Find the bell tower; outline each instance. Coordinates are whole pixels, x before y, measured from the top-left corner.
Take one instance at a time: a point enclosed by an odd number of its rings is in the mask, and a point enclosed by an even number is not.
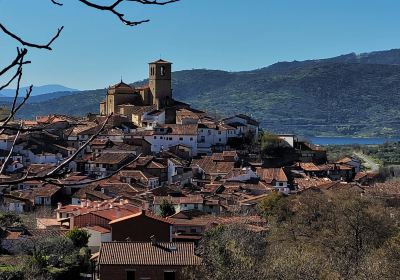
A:
[[[171,103],[172,99],[172,92],[171,73],[172,63],[160,59],[154,62],[149,63],[149,85],[153,98],[153,105],[157,105],[157,109],[163,109]]]

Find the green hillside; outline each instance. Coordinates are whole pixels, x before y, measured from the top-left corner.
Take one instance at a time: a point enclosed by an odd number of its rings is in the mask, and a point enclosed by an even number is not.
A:
[[[190,103],[193,107],[222,115],[241,113],[249,114],[259,120],[264,128],[278,132],[292,132],[308,136],[313,135],[393,136],[400,136],[400,49],[359,55],[351,54],[328,59],[299,62],[282,62],[258,70],[243,72],[229,72],[213,70],[192,70],[173,72],[173,94],[176,99]],[[77,115],[84,115],[89,112],[98,112],[98,103],[104,98],[105,90],[85,91],[39,103],[27,104],[19,116],[25,118],[43,114],[58,113]]]

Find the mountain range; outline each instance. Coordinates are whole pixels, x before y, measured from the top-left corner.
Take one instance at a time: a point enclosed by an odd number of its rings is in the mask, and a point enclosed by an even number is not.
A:
[[[264,129],[281,133],[295,133],[306,136],[373,136],[400,137],[400,48],[391,50],[357,54],[353,53],[331,58],[303,61],[279,62],[267,67],[250,71],[234,72],[200,69],[173,72],[173,95],[175,99],[189,103],[195,108],[201,109],[220,116],[242,113],[248,114],[259,120]],[[78,91],[71,94],[54,92],[54,98],[43,101],[32,101],[24,107],[19,116],[23,118],[31,118],[37,115],[56,113],[62,114],[81,115],[98,112],[98,105],[107,92],[105,89]],[[147,81],[142,81],[134,84],[142,84]]]

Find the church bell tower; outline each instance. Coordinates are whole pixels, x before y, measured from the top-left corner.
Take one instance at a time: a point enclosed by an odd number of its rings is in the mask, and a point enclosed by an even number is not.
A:
[[[149,85],[153,98],[153,104],[159,109],[163,109],[167,106],[172,102],[172,92],[171,73],[171,69],[172,63],[160,59],[154,62],[149,63]]]

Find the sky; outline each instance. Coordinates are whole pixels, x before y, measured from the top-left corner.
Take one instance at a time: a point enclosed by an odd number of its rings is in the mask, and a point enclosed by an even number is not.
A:
[[[261,68],[277,62],[331,57],[352,52],[358,53],[396,48],[400,48],[400,1],[395,0],[185,0],[165,6],[152,6],[126,2],[119,10],[124,12],[128,20],[151,19],[149,23],[134,27],[125,26],[111,13],[91,9],[76,0],[58,0],[65,3],[62,7],[52,5],[50,0],[0,0],[0,22],[9,29],[31,41],[39,43],[47,42],[60,26],[66,26],[60,37],[53,45],[53,51],[41,50],[31,50],[28,57],[33,63],[25,68],[23,85],[61,84],[72,88],[85,89],[103,88],[123,80],[129,83],[147,78],[147,63],[161,58],[173,62],[173,71],[199,68],[241,71]],[[0,32],[0,66],[4,65],[14,57],[17,43]],[[109,3],[113,1],[97,0],[97,3]]]

